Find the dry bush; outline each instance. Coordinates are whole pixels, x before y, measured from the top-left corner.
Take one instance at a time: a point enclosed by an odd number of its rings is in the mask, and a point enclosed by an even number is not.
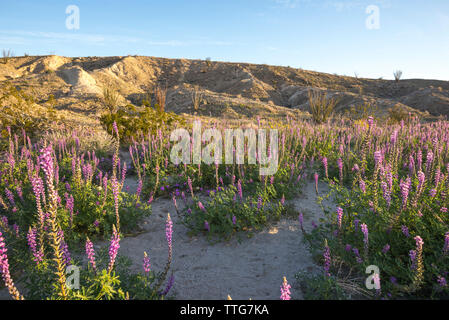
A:
[[[396,82],[399,82],[402,76],[402,71],[400,70],[394,71],[394,77]]]
[[[104,130],[96,130],[91,128],[78,126],[80,127],[73,128],[66,125],[61,125],[61,126],[53,128],[45,132],[42,136],[43,140],[58,146],[58,142],[64,140],[70,150],[72,146],[77,146],[81,153],[86,153],[89,151],[95,150],[96,156],[111,156],[115,149],[115,139]]]
[[[2,52],[2,62],[5,64],[7,64],[9,59],[14,56],[14,53],[9,49],[7,50],[3,49]]]
[[[332,98],[328,99],[326,92],[322,92],[313,90],[309,90],[308,94],[309,100],[310,109],[312,116],[313,120],[318,124],[326,122],[331,115],[334,109],[338,102],[338,99]]]
[[[161,112],[164,112],[165,110],[166,99],[167,89],[166,87],[164,88],[160,86],[157,86],[155,89],[155,95],[157,110]]]
[[[118,104],[120,95],[117,92],[113,87],[112,85],[108,85],[104,87],[103,88],[103,94],[102,98],[104,106],[108,109],[111,113],[115,111]]]
[[[200,104],[202,100],[203,95],[201,94],[198,86],[195,86],[193,91],[192,94],[192,101],[194,110],[197,111],[199,108]]]

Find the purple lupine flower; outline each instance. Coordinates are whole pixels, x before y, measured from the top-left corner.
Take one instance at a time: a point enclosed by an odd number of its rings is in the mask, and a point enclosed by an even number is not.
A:
[[[12,206],[15,206],[14,196],[12,192],[9,189],[5,188],[5,192],[6,196],[7,197],[9,201]]]
[[[373,277],[374,284],[376,289],[377,294],[380,295],[381,291],[380,292],[381,288],[380,277],[378,273],[375,273]]]
[[[238,192],[240,198],[243,202],[243,194],[242,189],[241,180],[239,179],[237,184]]]
[[[406,181],[402,181],[401,179],[400,186],[402,198],[402,208],[405,209],[407,205],[407,201],[409,193],[410,179],[411,178],[407,178]]]
[[[174,283],[174,276],[172,273],[167,283],[166,287],[162,293],[160,294],[164,296],[168,294]]]
[[[119,133],[117,125],[117,124],[114,120],[113,125],[113,129],[117,137],[119,137]]]
[[[443,250],[443,255],[446,255],[449,251],[449,232],[446,232],[445,235],[445,240]]]
[[[120,236],[115,227],[114,225],[113,228],[113,233],[110,240],[109,253],[109,259],[108,272],[111,272],[114,266],[114,265],[120,245],[119,243],[120,241]]]
[[[54,170],[54,166],[53,157],[52,155],[53,149],[51,145],[48,146],[40,150],[41,155],[40,153],[39,159],[40,161],[40,165],[48,179],[52,182],[53,180]]]
[[[207,220],[206,222],[205,220],[204,225],[205,231],[206,229],[209,233],[210,229],[210,226]]]
[[[360,179],[359,184],[359,186],[362,192],[365,193],[366,193],[366,185],[363,179]]]
[[[354,219],[354,227],[356,232],[357,232],[360,220],[358,219]]]
[[[383,247],[382,251],[385,255],[390,249],[390,245],[388,244],[387,244]]]
[[[325,274],[326,276],[330,276],[330,272],[331,260],[330,249],[327,243],[327,241],[325,241],[325,245],[323,254],[324,262],[324,268]]]
[[[374,156],[375,164],[376,168],[378,168],[382,161],[382,152],[380,151],[376,151],[375,153],[374,151]]]
[[[435,189],[431,189],[429,192],[430,197],[434,198],[436,196],[437,192],[437,190]]]
[[[360,254],[358,248],[354,248],[352,249],[354,254],[355,254],[357,263],[359,263],[359,264],[363,262],[363,261],[360,256]]]
[[[262,206],[262,197],[260,196],[259,195],[257,205],[257,209],[260,210]]]
[[[326,157],[323,157],[322,159],[323,167],[324,165],[325,175],[327,179],[328,177],[328,162]]]
[[[409,234],[409,230],[407,226],[403,225],[401,226],[401,230],[404,235],[404,236],[408,238],[410,236]]]
[[[350,252],[352,250],[352,246],[350,244],[346,244],[345,249],[345,251]]]
[[[97,228],[99,225],[99,221],[97,220],[96,219],[93,223],[93,225]]]
[[[338,227],[340,230],[342,225],[343,209],[340,207],[338,207],[337,210],[337,221]]]
[[[235,214],[232,218],[232,222],[234,226],[236,223],[236,217]]]
[[[421,237],[419,236],[415,236],[414,239],[416,243],[417,251],[417,252],[421,252],[422,250],[422,249],[424,243]]]
[[[431,149],[429,149],[427,154],[426,165],[426,169],[427,171],[430,170],[431,164],[432,166],[433,158],[433,153]]]
[[[96,268],[95,253],[93,245],[89,238],[87,238],[85,247],[87,258],[88,256],[88,262],[92,267],[92,268],[96,273]]]
[[[201,210],[205,212],[206,212],[206,210],[204,206],[200,200],[198,203],[198,206],[200,209]]]
[[[288,283],[286,277],[283,277],[283,282],[280,288],[281,292],[280,300],[289,300],[291,299],[290,295],[291,293],[290,291],[291,287]]]
[[[23,192],[21,187],[20,185],[16,187],[16,191],[20,199],[23,201]]]
[[[173,226],[173,223],[170,217],[170,214],[168,214],[166,222],[166,230],[165,228],[166,233],[165,234],[167,243],[168,243],[169,250],[171,251],[172,245]]]
[[[19,226],[16,224],[14,224],[13,227],[13,229],[17,238],[21,237],[20,236]]]
[[[32,228],[30,227],[28,232],[27,237],[28,244],[33,255],[33,259],[38,265],[43,259],[43,253],[41,249],[38,250],[37,247],[36,238],[37,232],[36,228]]]
[[[388,187],[387,183],[384,181],[382,181],[381,184],[382,189],[383,193],[383,197],[387,204],[387,207],[390,207],[391,203],[391,195],[389,190]]]
[[[318,180],[319,176],[318,173],[314,173],[315,187],[316,192],[318,195]]]
[[[146,252],[144,252],[143,265],[144,272],[148,274],[149,273],[151,268],[150,259]]]
[[[411,250],[410,249],[409,254],[411,261],[412,265],[411,263],[411,269],[414,270],[416,269],[416,262],[417,252],[415,250]]]
[[[343,161],[340,157],[337,161],[337,165],[339,170],[339,178],[341,184],[343,181]]]
[[[63,260],[66,266],[70,265],[71,260],[71,256],[67,245],[64,239],[64,234],[62,230],[59,230],[58,232],[58,236],[60,239],[60,248],[62,252],[63,258]]]
[[[437,282],[440,286],[441,287],[447,287],[447,282],[445,278],[441,276],[438,276],[437,281]]]
[[[280,202],[282,206],[285,204],[285,196],[283,195]]]
[[[300,227],[303,228],[303,213],[299,213],[298,220],[299,218]]]
[[[367,119],[368,124],[369,128],[369,130],[370,132],[372,128],[374,123],[374,118],[371,116],[370,115]]]
[[[390,278],[390,282],[394,285],[398,284],[397,283],[397,281],[396,277],[392,276]]]
[[[17,290],[10,275],[9,261],[8,260],[7,254],[7,250],[2,233],[0,232],[0,272],[4,281],[6,287],[8,288],[9,292],[14,299],[18,300],[22,300],[23,298]]]
[[[192,197],[193,199],[194,193],[193,195],[193,190],[192,179],[191,181],[190,177],[188,177],[187,182],[188,182],[188,186]]]
[[[361,225],[361,230],[364,236],[364,241],[366,251],[367,250],[369,242],[368,235],[368,228],[366,224],[364,223],[362,224]]]

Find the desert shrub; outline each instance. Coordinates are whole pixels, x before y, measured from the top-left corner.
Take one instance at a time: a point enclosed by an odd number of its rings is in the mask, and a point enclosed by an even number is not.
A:
[[[352,106],[349,109],[345,110],[345,111],[344,115],[348,118],[354,120],[359,120],[366,119],[370,116],[375,116],[378,111],[378,107],[377,105],[373,105],[369,103],[363,103],[363,104]]]
[[[155,98],[156,102],[154,108],[160,113],[164,113],[165,111],[166,97],[167,93],[167,89],[166,87],[164,88],[160,86],[157,86],[155,89]]]
[[[390,124],[394,124],[399,123],[404,121],[409,123],[410,122],[416,117],[413,115],[408,111],[403,108],[399,107],[393,107],[388,110],[388,113],[387,120]]]
[[[108,157],[112,156],[116,146],[116,142],[112,136],[103,130],[97,130],[87,127],[70,127],[65,124],[61,124],[46,131],[42,134],[42,139],[47,142],[56,146],[63,145],[68,151],[75,147],[79,154],[86,154],[95,151],[96,156],[100,158]]]
[[[3,139],[0,139],[0,150],[4,150],[7,146],[6,143],[9,132],[13,135],[17,134],[21,136],[25,130],[31,138],[33,138],[43,131],[62,122],[64,119],[51,110],[39,106],[35,104],[35,100],[32,96],[13,86],[6,85],[3,95],[0,98],[0,134]]]
[[[2,62],[5,64],[7,64],[10,58],[14,56],[14,54],[9,48],[8,50],[4,49],[2,51]]]
[[[102,95],[102,99],[104,107],[111,113],[115,112],[116,108],[118,107],[120,96],[117,91],[116,91],[112,85],[108,85],[104,87],[103,88]]]
[[[401,78],[403,73],[402,72],[401,70],[397,70],[396,72],[395,70],[393,74],[396,82],[399,82]]]
[[[192,101],[193,109],[196,111],[198,111],[200,105],[202,100],[202,94],[201,94],[198,86],[195,86],[192,92]]]
[[[326,92],[318,92],[311,89],[308,93],[310,110],[312,115],[312,119],[318,124],[326,122],[331,115],[335,107],[338,102],[335,98],[328,99]]]
[[[158,130],[175,125],[177,123],[181,124],[184,123],[183,118],[173,113],[160,111],[146,107],[136,107],[132,105],[128,105],[118,109],[116,112],[105,114],[101,116],[100,120],[103,126],[108,132],[112,132],[114,122],[116,122],[121,138],[128,141],[140,135],[145,135],[149,133],[155,134]]]

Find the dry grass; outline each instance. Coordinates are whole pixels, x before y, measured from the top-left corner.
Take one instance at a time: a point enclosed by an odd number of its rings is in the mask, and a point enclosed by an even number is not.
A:
[[[155,89],[155,95],[156,103],[160,112],[164,112],[165,110],[166,100],[167,88],[165,87],[157,86]]]

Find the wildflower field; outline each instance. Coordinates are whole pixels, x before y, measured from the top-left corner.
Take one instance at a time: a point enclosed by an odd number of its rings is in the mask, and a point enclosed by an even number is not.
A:
[[[94,144],[95,133],[83,130],[58,129],[32,138],[22,128],[6,128],[2,132],[0,171],[0,270],[6,288],[14,299],[166,299],[176,282],[171,266],[174,251],[172,217],[167,215],[165,229],[167,257],[164,269],[154,270],[151,262],[151,248],[141,254],[141,272],[131,271],[127,258],[119,254],[120,241],[141,231],[141,222],[152,214],[152,205],[157,198],[169,198],[172,203],[171,215],[179,216],[191,235],[206,238],[212,244],[259,231],[282,219],[298,219],[301,226],[299,231],[321,271],[313,275],[298,269],[297,278],[307,299],[347,299],[352,298],[385,299],[448,298],[449,244],[449,121],[423,123],[412,117],[395,124],[382,123],[370,117],[361,121],[341,119],[318,124],[290,117],[277,122],[260,119],[254,123],[241,123],[236,127],[278,130],[278,150],[266,150],[268,158],[278,156],[278,166],[275,174],[260,175],[261,163],[224,164],[224,160],[209,164],[175,164],[169,159],[173,144],[169,135],[175,128],[188,126],[187,121],[174,121],[144,133],[128,134],[126,140],[120,138],[125,129],[114,121],[108,128],[102,144]],[[305,184],[314,183],[318,194],[319,182],[328,185],[329,193],[324,197],[335,203],[336,211],[323,205],[324,217],[312,229],[304,228],[304,214],[293,207],[291,201],[300,195]],[[279,273],[279,288],[273,288],[283,300],[290,299],[293,279]],[[225,130],[230,125],[224,121],[203,120],[203,127]],[[69,285],[73,268],[79,269],[79,289]],[[137,181],[136,192],[127,191],[125,180],[131,177]],[[367,288],[367,269],[377,269],[372,279],[373,288]],[[107,240],[109,245],[97,250],[93,244]]]

